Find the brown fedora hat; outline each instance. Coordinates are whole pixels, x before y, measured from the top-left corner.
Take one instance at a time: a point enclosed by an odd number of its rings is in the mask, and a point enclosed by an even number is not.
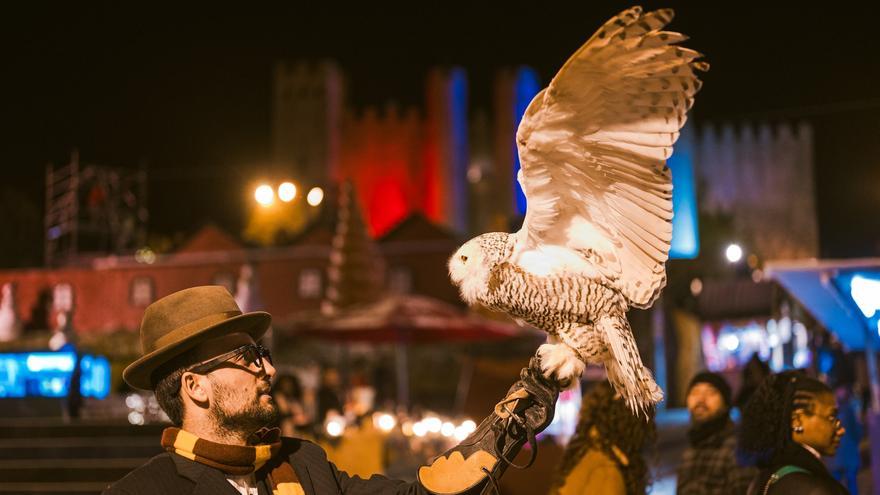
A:
[[[260,311],[243,314],[228,290],[221,286],[201,286],[182,290],[157,300],[146,308],[140,328],[140,336],[143,356],[128,366],[123,372],[123,378],[131,386],[139,389],[152,390],[154,386],[152,374],[159,367],[206,340],[236,332],[248,333],[256,341],[262,337],[271,323],[271,314]]]

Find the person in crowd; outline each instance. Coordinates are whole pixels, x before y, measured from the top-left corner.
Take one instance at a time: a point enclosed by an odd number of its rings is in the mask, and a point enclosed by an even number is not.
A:
[[[317,393],[317,413],[316,422],[320,428],[327,419],[328,412],[332,415],[343,415],[344,411],[343,392],[341,388],[341,378],[337,369],[333,367],[327,367],[323,369],[321,377],[321,384]]]
[[[747,491],[748,485],[755,473],[753,468],[740,465],[736,458],[736,438],[734,425],[730,417],[731,401],[731,388],[724,378],[719,374],[706,371],[699,373],[692,378],[687,391],[686,401],[691,420],[691,425],[688,431],[688,445],[683,454],[682,461],[677,470],[677,494],[682,495],[710,495],[719,494],[742,495]]]
[[[643,453],[646,447],[655,443],[656,431],[652,410],[648,418],[635,415],[606,381],[593,386],[584,396],[580,411],[579,421],[575,432],[564,452],[549,493],[553,495],[573,495],[592,494],[615,495],[644,495],[650,482],[649,469]]]
[[[733,404],[742,411],[751,396],[755,391],[771,373],[769,367],[766,362],[762,361],[757,353],[753,353],[745,365],[742,370],[742,376],[739,391]]]
[[[863,433],[863,428],[859,419],[860,407],[852,391],[851,383],[842,382],[835,387],[835,394],[839,408],[839,416],[841,424],[845,431],[840,440],[839,446],[835,454],[828,462],[829,469],[835,479],[845,485],[851,495],[857,495],[858,491],[857,482],[857,475],[861,462],[859,446]]]
[[[277,406],[279,414],[279,425],[284,436],[302,435],[308,433],[311,422],[307,416],[303,404],[303,392],[298,378],[294,375],[282,375],[276,379],[272,391],[273,399]]]
[[[242,313],[231,294],[222,285],[190,288],[164,297],[146,308],[140,329],[143,355],[123,371],[123,378],[134,388],[153,390],[160,405],[174,424],[162,433],[161,444],[166,450],[106,489],[104,495],[167,494],[272,494],[347,495],[372,494],[426,495],[430,493],[478,494],[499,479],[526,441],[534,445],[534,436],[551,422],[560,384],[543,376],[538,358],[534,358],[495,409],[468,438],[419,470],[416,481],[406,482],[375,475],[366,480],[337,469],[319,446],[301,439],[281,437],[279,429],[269,427],[277,421],[278,407],[269,391],[276,372],[268,350],[257,343],[270,326],[272,316],[262,311]]]
[[[833,392],[827,385],[798,371],[790,371],[771,376],[755,392],[743,412],[739,443],[740,458],[761,468],[760,472],[754,477],[749,487],[749,495],[809,494],[814,495],[837,495],[849,493],[831,475],[822,461],[822,456],[833,456],[845,431],[838,416],[838,409]]]

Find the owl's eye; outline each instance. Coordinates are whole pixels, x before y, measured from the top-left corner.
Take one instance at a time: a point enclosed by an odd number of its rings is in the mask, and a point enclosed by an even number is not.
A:
[[[468,258],[467,256],[463,255],[461,255],[460,258],[462,262],[466,262]]]

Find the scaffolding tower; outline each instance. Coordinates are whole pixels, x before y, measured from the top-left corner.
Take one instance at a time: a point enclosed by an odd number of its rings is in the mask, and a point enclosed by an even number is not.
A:
[[[46,168],[46,199],[44,223],[45,232],[44,259],[46,266],[56,266],[74,263],[81,258],[98,255],[122,254],[141,247],[146,241],[146,227],[148,216],[146,203],[147,195],[146,171],[144,167],[134,170],[90,164],[85,166],[81,165],[78,151],[73,151],[68,164],[57,167],[49,163]]]

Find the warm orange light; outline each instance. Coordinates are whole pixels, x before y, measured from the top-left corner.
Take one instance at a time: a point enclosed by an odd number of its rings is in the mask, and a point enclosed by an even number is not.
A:
[[[309,205],[314,206],[318,206],[322,202],[324,195],[323,190],[319,187],[313,187],[309,192],[307,196],[307,201]]]
[[[295,185],[291,182],[283,182],[278,188],[278,196],[281,201],[286,202],[290,202],[295,198],[297,193],[297,189]]]
[[[274,201],[274,192],[271,186],[264,184],[256,188],[254,195],[255,199],[257,203],[264,207],[270,206]]]

